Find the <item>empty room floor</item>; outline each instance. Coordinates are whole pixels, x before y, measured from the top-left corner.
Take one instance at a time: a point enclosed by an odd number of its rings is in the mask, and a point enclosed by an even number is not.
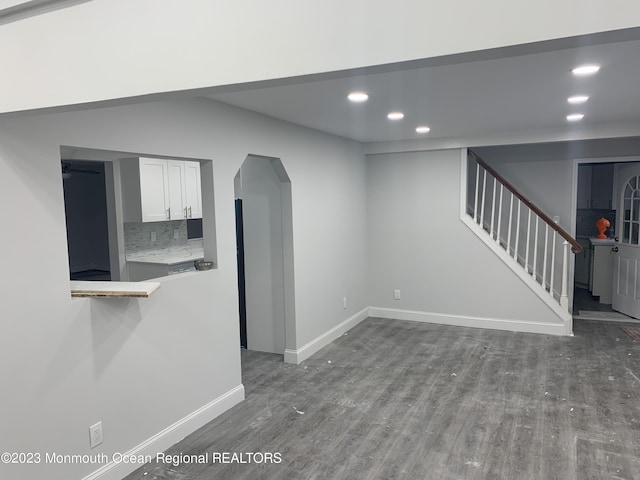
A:
[[[300,365],[282,364],[282,356],[243,351],[243,379],[247,399],[174,446],[166,453],[181,455],[209,454],[207,463],[148,464],[128,476],[125,480],[296,479],[565,479],[640,479],[640,344],[627,335],[617,323],[584,321],[575,324],[574,337],[558,337],[369,318]],[[274,463],[265,463],[266,455],[256,457],[263,462],[241,463],[249,453],[276,454]],[[236,463],[214,463],[209,459],[224,452],[237,453]]]

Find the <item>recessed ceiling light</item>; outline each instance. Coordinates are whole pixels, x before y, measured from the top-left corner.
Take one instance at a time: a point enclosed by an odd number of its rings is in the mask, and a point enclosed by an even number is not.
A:
[[[572,73],[577,76],[584,76],[591,75],[596,73],[600,70],[600,66],[598,65],[583,65],[578,67],[577,67],[572,70]]]
[[[567,99],[568,103],[573,104],[579,104],[584,103],[590,98],[587,96],[581,95],[583,96],[574,96],[570,97]]]
[[[583,119],[584,118],[584,114],[569,114],[571,115],[567,115],[566,119],[569,121],[579,121]]]
[[[388,119],[393,120],[400,120],[404,118],[404,113],[395,111],[397,112],[390,112],[387,116]]]
[[[427,133],[430,131],[430,127],[426,126],[419,126],[416,128],[416,132],[421,134],[426,133]]]
[[[360,103],[364,102],[368,100],[369,96],[370,95],[365,92],[357,91],[356,92],[352,92],[348,94],[348,99],[352,102],[356,103]]]

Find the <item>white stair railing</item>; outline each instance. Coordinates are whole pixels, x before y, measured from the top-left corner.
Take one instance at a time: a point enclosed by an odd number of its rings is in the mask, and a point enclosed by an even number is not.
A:
[[[558,303],[564,311],[568,311],[568,279],[570,252],[579,253],[582,249],[581,244],[530,201],[482,159],[473,152],[469,150],[467,213],[476,225],[482,229],[492,242],[507,254],[509,261],[529,275],[553,301]]]

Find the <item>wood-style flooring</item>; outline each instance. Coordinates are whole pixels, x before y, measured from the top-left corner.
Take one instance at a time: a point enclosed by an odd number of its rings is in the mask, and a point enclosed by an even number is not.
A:
[[[282,356],[243,351],[243,379],[247,399],[171,448],[168,453],[187,455],[212,453],[280,453],[281,463],[181,464],[177,466],[149,463],[132,474],[125,480],[296,479],[478,479],[525,480],[640,479],[640,344],[625,334],[617,323],[584,321],[575,324],[575,337],[557,337],[369,318],[300,365],[282,364]]]

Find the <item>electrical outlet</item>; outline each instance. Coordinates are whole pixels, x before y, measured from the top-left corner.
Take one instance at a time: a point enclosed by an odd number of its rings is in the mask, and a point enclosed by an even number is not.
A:
[[[152,242],[156,241],[157,235],[156,237],[156,232],[154,231],[152,231],[150,237]]]
[[[90,448],[94,448],[99,445],[103,443],[103,434],[102,423],[101,421],[89,427],[90,437]]]
[[[347,307],[347,297],[345,297],[347,296],[343,297],[343,309],[346,309]]]
[[[173,233],[173,237],[174,239],[178,239],[179,237],[179,233],[181,232],[177,229],[174,229]]]
[[[397,290],[394,290],[394,299],[396,300],[400,300],[401,298],[401,293],[399,289],[395,289]]]

